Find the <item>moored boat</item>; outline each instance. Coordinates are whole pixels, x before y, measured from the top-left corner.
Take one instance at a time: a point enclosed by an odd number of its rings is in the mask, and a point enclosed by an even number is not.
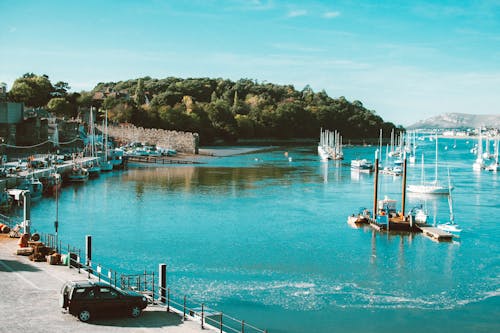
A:
[[[365,172],[369,173],[373,171],[374,169],[374,167],[372,163],[366,159],[358,159],[354,160],[351,160],[351,170],[355,170],[361,172]]]
[[[33,201],[37,200],[41,198],[43,193],[43,185],[41,181],[37,178],[36,178],[32,176],[23,180],[19,187],[19,189],[23,190],[27,190],[30,191],[31,199]]]
[[[61,174],[60,174],[54,169],[48,176],[40,178],[40,182],[41,181],[43,185],[44,193],[49,194],[53,194],[57,191],[59,191],[62,185],[62,179]]]
[[[69,180],[73,182],[84,182],[88,180],[89,178],[89,173],[87,169],[82,167],[78,165],[76,165],[72,170],[68,177]]]
[[[435,156],[435,174],[434,181],[426,183],[425,181],[424,164],[424,155],[422,155],[421,166],[421,184],[410,184],[407,188],[408,192],[423,194],[446,194],[450,192],[453,188],[450,183],[448,186],[440,184],[438,180],[438,139],[436,134],[435,143],[436,141]]]
[[[359,210],[358,214],[353,214],[350,216],[348,216],[347,222],[350,224],[359,225],[369,223],[369,221],[371,214],[367,208],[361,207]]]

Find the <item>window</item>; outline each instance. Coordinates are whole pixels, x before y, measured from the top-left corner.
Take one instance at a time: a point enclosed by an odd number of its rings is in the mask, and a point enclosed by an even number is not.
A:
[[[116,290],[106,287],[101,287],[100,290],[100,294],[103,299],[114,299],[118,298],[118,293]]]

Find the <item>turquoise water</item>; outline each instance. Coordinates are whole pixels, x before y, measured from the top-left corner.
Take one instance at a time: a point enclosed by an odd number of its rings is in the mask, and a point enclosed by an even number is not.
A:
[[[458,139],[456,149],[452,148],[454,140],[441,139],[438,176],[446,183],[448,166],[455,189],[453,193],[456,222],[464,229],[461,238],[450,243],[437,243],[420,234],[379,234],[368,228],[354,230],[346,222],[346,217],[362,206],[372,207],[373,175],[350,173],[349,160],[358,157],[372,158],[375,147],[345,147],[345,162],[319,162],[315,147],[284,147],[267,151],[217,158],[206,158],[203,165],[137,168],[106,174],[83,185],[64,186],[59,202],[60,238],[83,249],[85,235],[93,235],[93,260],[123,272],[156,271],[159,263],[168,264],[168,281],[172,290],[272,332],[383,332],[401,330],[408,332],[500,332],[500,276],[499,225],[500,207],[499,174],[472,171],[472,142]],[[446,222],[449,214],[447,197],[416,197],[408,194],[407,208],[422,203],[428,208],[431,222]],[[46,198],[33,205],[32,214],[34,229],[52,233],[56,205],[53,199]],[[381,175],[379,193],[400,201],[402,179]],[[417,156],[425,152],[426,178],[434,178],[434,142],[420,142]],[[409,183],[420,181],[420,158],[414,166],[409,166]]]

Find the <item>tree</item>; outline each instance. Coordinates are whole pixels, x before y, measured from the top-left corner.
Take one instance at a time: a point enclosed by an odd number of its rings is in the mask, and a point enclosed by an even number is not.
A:
[[[144,104],[145,104],[146,100],[144,90],[144,84],[142,80],[143,79],[139,79],[137,85],[137,87],[135,93],[135,100],[137,105],[140,106]]]
[[[68,90],[72,89],[71,88],[67,82],[59,81],[55,84],[54,85],[54,90],[52,94],[55,97],[66,97],[67,95]]]
[[[26,73],[20,78],[16,79],[9,93],[10,100],[23,103],[27,106],[34,107],[40,107],[45,106],[50,99],[54,89],[47,75],[38,76],[32,73]]]
[[[60,97],[56,97],[54,98],[53,98],[48,102],[47,107],[48,111],[53,113],[58,117],[72,117],[73,115],[73,110],[70,104],[65,98]]]
[[[233,141],[236,139],[237,129],[237,124],[228,102],[224,100],[219,100],[214,103],[210,103],[207,108],[208,116],[215,130],[217,135],[222,138],[229,141]]]

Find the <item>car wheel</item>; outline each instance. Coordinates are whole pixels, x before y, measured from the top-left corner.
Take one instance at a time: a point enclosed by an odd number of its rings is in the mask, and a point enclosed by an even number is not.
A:
[[[142,311],[142,309],[138,306],[133,306],[130,311],[130,315],[134,318],[135,318],[139,317]]]
[[[84,310],[80,310],[79,314],[78,312],[78,317],[80,321],[84,322],[88,322],[90,320],[91,316],[91,314],[89,310],[87,309],[82,309]]]

